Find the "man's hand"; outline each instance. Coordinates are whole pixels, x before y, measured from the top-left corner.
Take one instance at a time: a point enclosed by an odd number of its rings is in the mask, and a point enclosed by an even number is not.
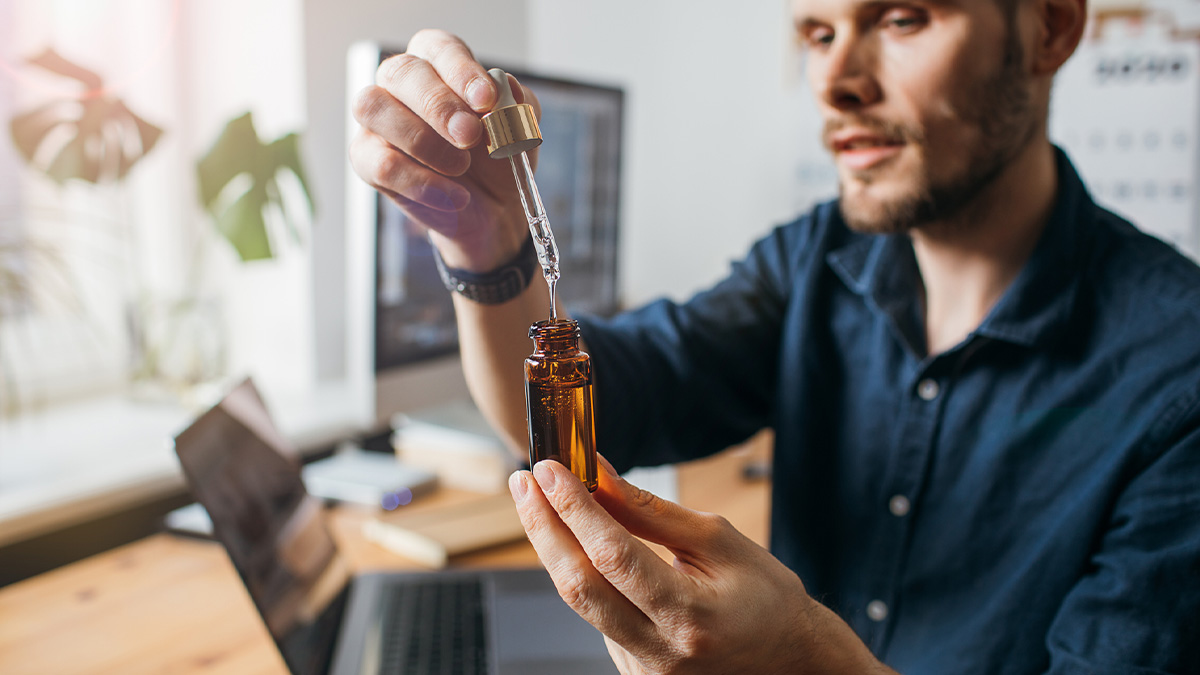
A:
[[[360,91],[353,104],[353,115],[361,126],[350,146],[350,161],[358,176],[394,201],[409,217],[434,232],[435,242],[450,266],[486,272],[513,258],[528,234],[509,162],[490,159],[486,152],[486,135],[480,117],[499,100],[495,85],[461,39],[440,30],[422,30],[411,39],[405,52],[385,60],[377,71],[376,84]],[[528,101],[538,110],[536,98],[522,86],[512,86],[517,102]]]
[[[500,100],[496,85],[460,38],[439,30],[421,30],[410,40],[405,52],[387,59],[378,67],[375,84],[358,92],[352,111],[360,126],[349,150],[352,167],[363,180],[385,194],[415,222],[428,229],[430,237],[447,266],[480,273],[490,272],[512,261],[531,236],[509,161],[491,159],[486,152],[487,137],[481,117]],[[473,396],[492,426],[501,430],[515,452],[526,447],[524,384],[519,364],[529,352],[528,325],[549,315],[550,294],[540,274],[520,296],[500,305],[484,305],[452,293],[464,371]],[[510,76],[508,81],[515,99],[540,110],[535,96]]]
[[[510,476],[510,485],[524,528],[565,602],[604,634],[614,661],[623,673],[834,673],[888,672],[842,620],[808,596],[800,579],[765,550],[741,534],[720,516],[693,511],[659,498],[618,478],[606,461],[594,499],[573,474],[557,462],[548,460]],[[664,561],[637,537],[662,544],[676,556],[673,565]]]

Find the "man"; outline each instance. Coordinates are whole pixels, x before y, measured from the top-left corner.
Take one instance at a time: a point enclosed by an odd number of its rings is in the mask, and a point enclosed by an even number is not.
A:
[[[565,468],[548,461],[513,476],[509,484],[531,540],[567,603],[606,634],[614,660],[625,673],[865,673],[1200,672],[1200,269],[1092,202],[1067,158],[1049,143],[1046,126],[1052,77],[1078,45],[1086,18],[1086,0],[795,0],[795,20],[840,180],[840,198],[771,233],[717,286],[680,305],[662,301],[610,321],[580,320],[595,367],[600,448],[617,468],[703,456],[771,425],[776,431],[771,556],[715,517],[668,504],[621,481],[609,464],[593,500]],[[464,44],[443,32],[425,31],[379,69],[378,86],[363,91],[354,111],[364,128],[350,151],[355,170],[427,227],[447,266],[482,274],[511,264],[527,235],[506,163],[486,160],[478,118],[497,96]],[[528,324],[547,315],[547,289],[536,281],[517,297],[493,306],[456,296],[464,362],[475,400],[517,446],[525,435],[521,370]],[[673,566],[662,561],[633,536],[662,543],[677,555]]]

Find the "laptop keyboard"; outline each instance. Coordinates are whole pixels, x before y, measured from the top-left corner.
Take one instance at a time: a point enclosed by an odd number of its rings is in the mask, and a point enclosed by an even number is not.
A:
[[[384,639],[380,675],[483,675],[488,672],[482,584],[479,579],[431,579],[426,582],[412,582],[395,585],[387,589],[384,601],[383,630]]]

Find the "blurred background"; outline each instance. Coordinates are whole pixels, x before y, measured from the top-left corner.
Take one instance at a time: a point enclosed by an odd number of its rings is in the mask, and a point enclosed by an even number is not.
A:
[[[317,447],[360,432],[412,403],[380,411],[371,388],[376,373],[357,354],[367,337],[354,309],[357,258],[348,208],[358,193],[347,163],[347,108],[357,73],[347,64],[348,49],[363,40],[398,51],[420,27],[441,27],[463,37],[483,63],[622,91],[616,289],[624,306],[666,295],[680,299],[714,281],[768,228],[835,194],[833,170],[817,139],[819,124],[792,35],[787,1],[732,4],[710,0],[386,0],[0,0],[0,455],[0,584],[134,536],[168,506],[182,502],[182,484],[166,439],[233,382],[252,375],[285,429],[302,447]],[[1200,90],[1200,2],[1096,1],[1086,43],[1059,78],[1051,135],[1073,155],[1098,200],[1195,257],[1200,246],[1195,203]],[[461,376],[452,369],[426,376],[424,396],[430,381],[461,397]]]

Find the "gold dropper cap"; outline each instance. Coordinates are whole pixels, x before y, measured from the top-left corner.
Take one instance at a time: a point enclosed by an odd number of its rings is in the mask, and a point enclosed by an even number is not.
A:
[[[495,107],[482,118],[488,138],[487,150],[491,159],[503,159],[532,149],[541,144],[542,140],[533,107],[528,104],[517,104],[512,94],[507,74],[502,69],[494,68],[487,72],[498,88],[499,99]]]

